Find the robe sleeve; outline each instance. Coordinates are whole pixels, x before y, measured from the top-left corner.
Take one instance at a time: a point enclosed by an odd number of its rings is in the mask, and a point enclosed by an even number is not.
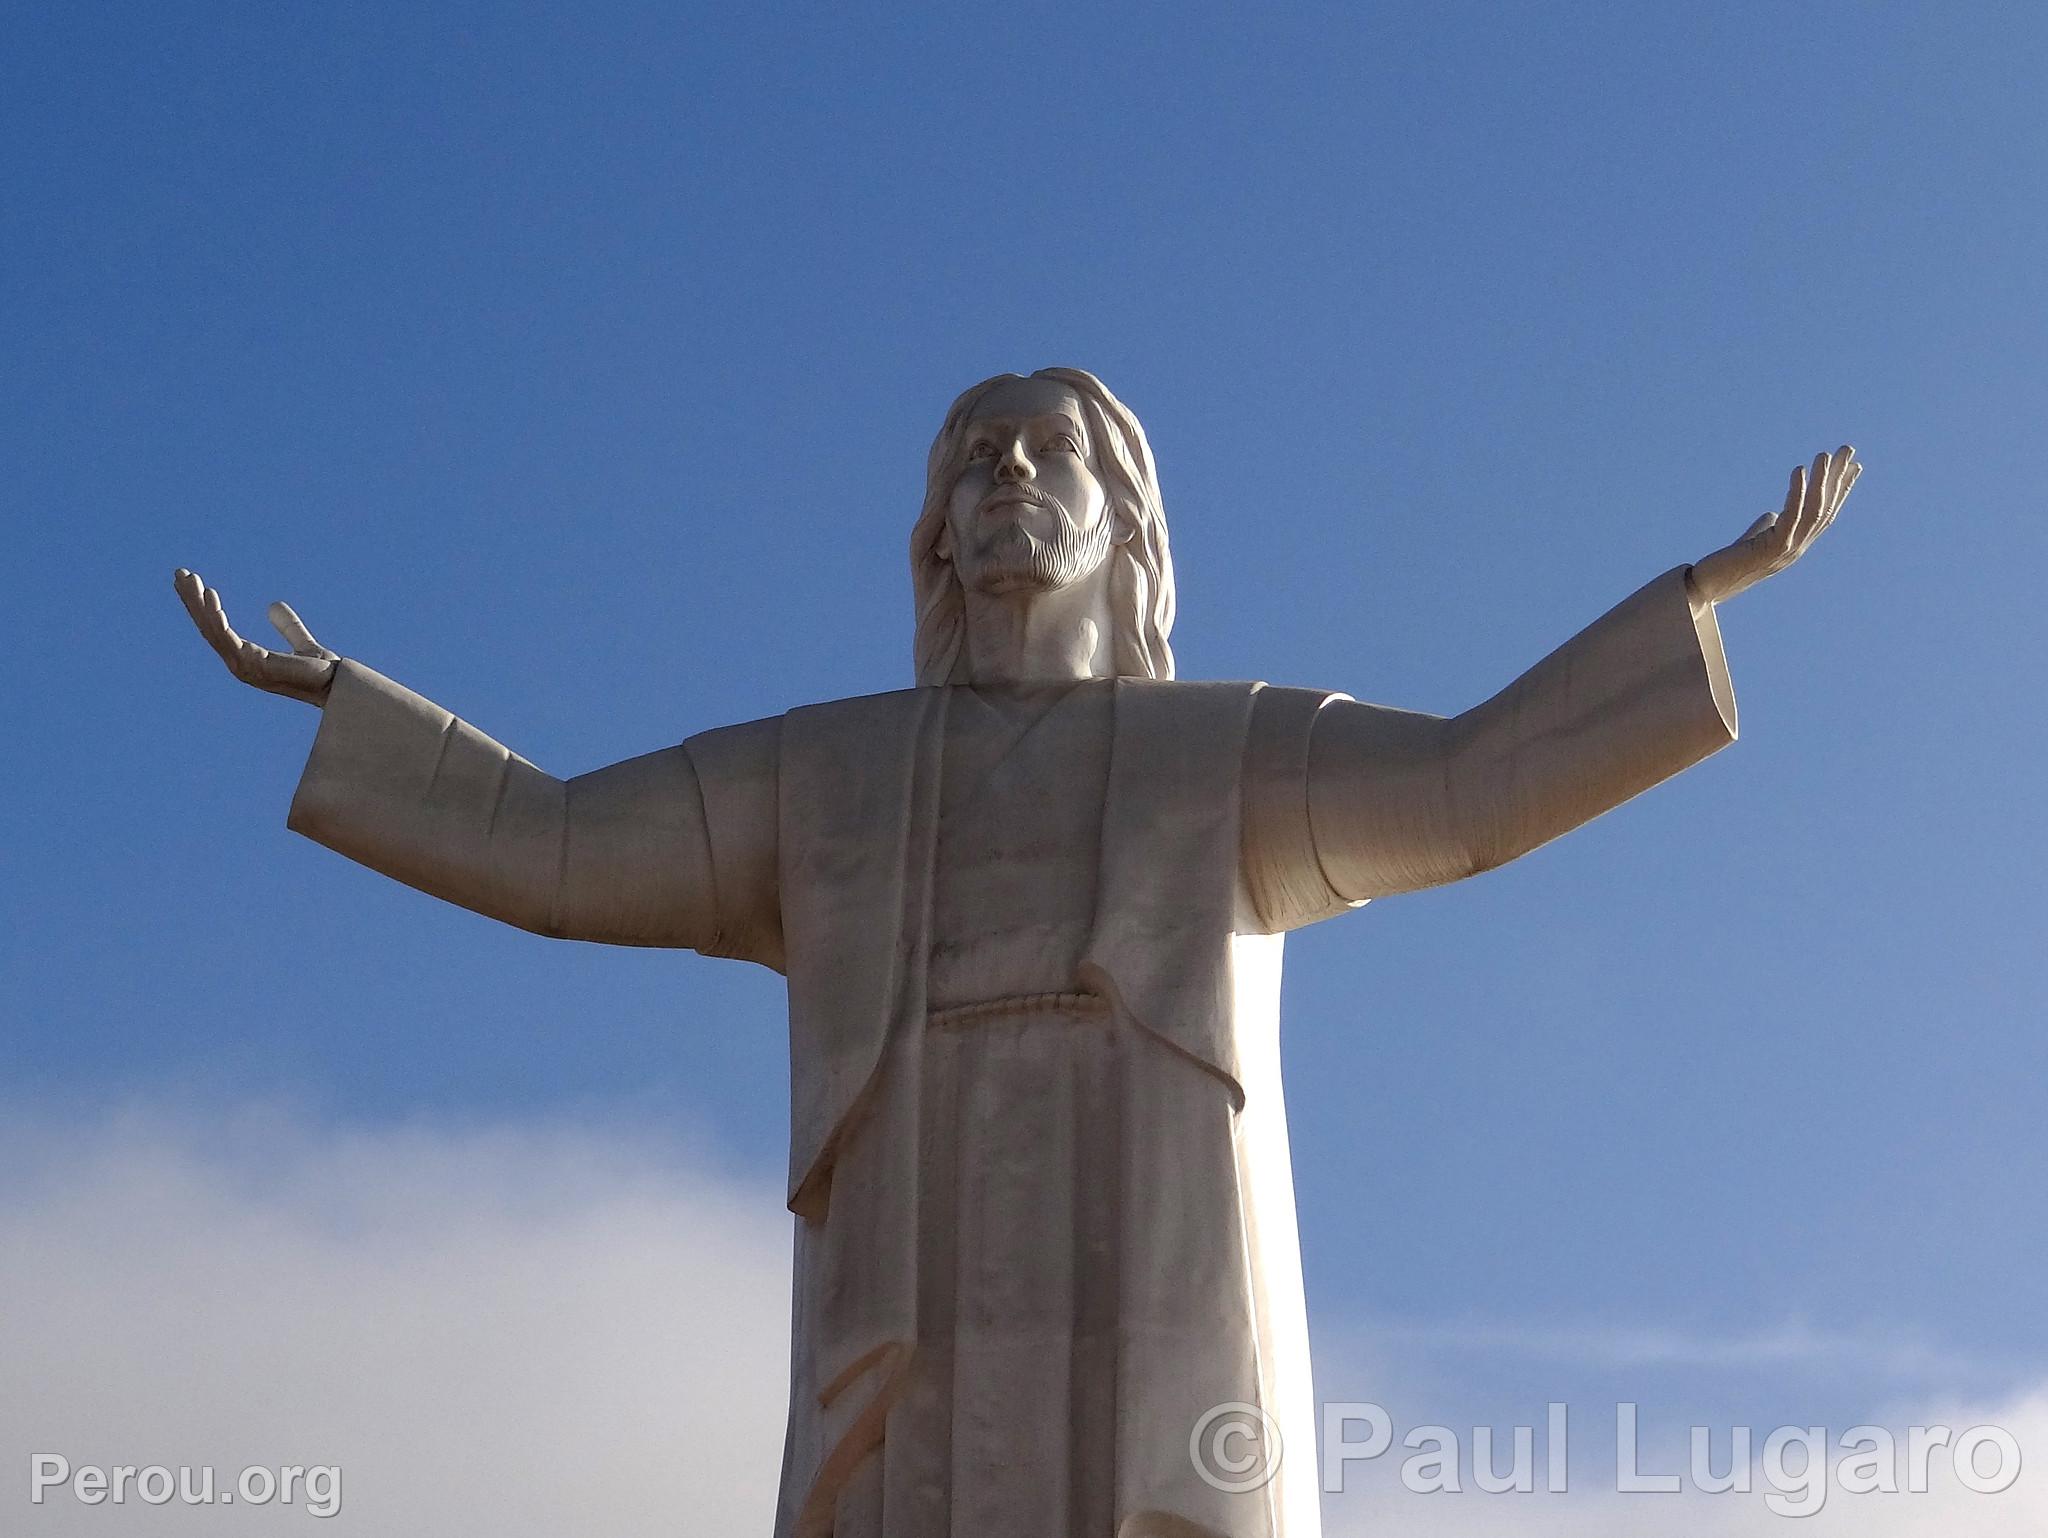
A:
[[[628,945],[688,948],[780,965],[779,925],[774,918],[774,721],[728,729],[567,780],[549,775],[439,707],[357,662],[339,662],[316,741],[292,803],[287,826],[381,873],[471,910],[546,936]],[[709,772],[700,774],[695,747],[701,743]]]
[[[1324,695],[1303,726],[1295,722],[1284,736],[1308,735],[1299,812],[1292,813],[1248,772],[1247,827],[1270,830],[1246,857],[1270,867],[1257,890],[1281,894],[1261,906],[1272,928],[1293,927],[1372,898],[1444,884],[1503,864],[1613,808],[1734,741],[1738,721],[1713,607],[1693,600],[1684,567],[1653,580],[1483,704],[1450,719]],[[1272,759],[1284,750],[1264,740],[1256,717],[1252,752]]]

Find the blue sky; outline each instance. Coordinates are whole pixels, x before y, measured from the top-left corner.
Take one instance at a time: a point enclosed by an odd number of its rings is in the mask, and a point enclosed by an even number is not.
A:
[[[1406,1418],[1538,1419],[1548,1398],[1643,1399],[1646,1418],[1847,1424],[1912,1404],[2014,1404],[2048,1383],[2044,992],[2043,621],[2048,20],[2023,5],[1420,6],[677,7],[44,7],[18,17],[0,74],[9,235],[0,253],[0,482],[10,537],[0,1085],[18,1212],[119,1117],[169,1118],[209,1179],[268,1157],[214,1131],[269,1106],[306,1136],[620,1136],[657,1165],[772,1192],[786,1125],[779,980],[728,962],[543,943],[390,885],[281,829],[313,712],[235,687],[191,632],[168,584],[176,565],[204,572],[248,633],[286,596],[325,643],[403,680],[555,772],[577,772],[727,722],[910,682],[906,542],[931,431],[956,390],[991,372],[1069,362],[1099,372],[1144,419],[1160,462],[1179,578],[1182,676],[1271,678],[1444,713],[1475,703],[1641,583],[1736,536],[1816,450],[1853,440],[1869,470],[1836,527],[1801,566],[1724,609],[1744,738],[1697,770],[1515,866],[1458,887],[1379,904],[1289,942],[1286,1060],[1311,1314],[1326,1398],[1404,1397]]]

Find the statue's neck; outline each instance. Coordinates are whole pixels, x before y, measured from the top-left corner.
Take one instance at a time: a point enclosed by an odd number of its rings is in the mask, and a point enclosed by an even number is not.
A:
[[[964,600],[964,636],[969,680],[979,688],[1026,688],[1114,676],[1113,634],[1106,582],[1087,581],[1054,591],[995,594],[968,592]]]

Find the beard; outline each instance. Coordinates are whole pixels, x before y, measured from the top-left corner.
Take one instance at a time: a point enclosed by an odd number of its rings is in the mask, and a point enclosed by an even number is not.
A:
[[[1080,530],[1066,507],[1057,498],[1038,492],[1038,503],[1053,514],[1054,528],[1049,538],[1036,534],[1015,518],[1006,520],[978,540],[973,565],[974,587],[988,593],[1028,591],[1047,592],[1070,586],[1095,572],[1111,548],[1114,520],[1106,508],[1091,530]]]

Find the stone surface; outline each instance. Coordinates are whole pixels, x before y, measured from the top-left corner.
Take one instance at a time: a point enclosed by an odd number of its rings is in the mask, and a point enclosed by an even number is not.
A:
[[[1846,448],[1795,474],[1786,505],[1721,552],[1655,579],[1487,702],[1452,719],[1401,711],[1318,690],[1172,680],[1172,567],[1152,459],[1137,421],[1091,375],[1054,370],[984,382],[955,402],[931,454],[926,502],[912,532],[917,688],[791,710],[564,782],[397,684],[320,646],[283,604],[271,612],[292,651],[272,652],[236,637],[213,593],[186,571],[177,585],[198,626],[239,678],[325,707],[289,821],[294,829],[416,888],[544,935],[687,948],[775,967],[788,978],[792,1056],[790,1206],[797,1226],[791,1405],[778,1536],[1040,1538],[1055,1534],[1307,1538],[1317,1532],[1316,1433],[1277,1039],[1281,937],[1372,899],[1451,881],[1515,858],[1732,742],[1736,715],[1712,604],[1791,562],[1829,522],[1860,469]],[[1294,1449],[1271,1478],[1203,1477],[1189,1438],[1216,1405],[1252,1406]]]

